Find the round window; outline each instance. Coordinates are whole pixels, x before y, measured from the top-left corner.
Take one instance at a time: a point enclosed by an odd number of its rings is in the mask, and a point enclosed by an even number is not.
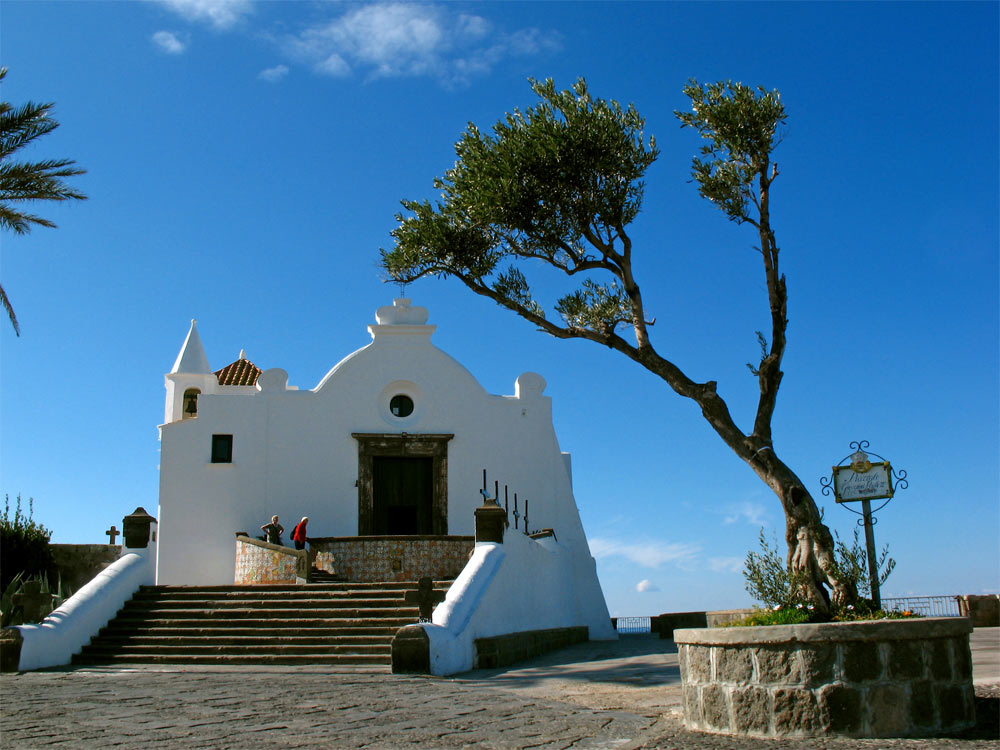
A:
[[[414,409],[414,404],[412,399],[408,395],[399,394],[392,397],[389,404],[391,413],[396,417],[403,418],[412,414]]]

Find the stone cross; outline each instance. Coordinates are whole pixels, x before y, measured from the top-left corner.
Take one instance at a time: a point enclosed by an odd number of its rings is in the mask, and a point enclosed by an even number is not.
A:
[[[443,592],[434,590],[433,585],[433,580],[429,577],[422,577],[418,583],[418,590],[405,592],[404,599],[407,603],[417,603],[419,608],[419,622],[429,622],[431,617],[432,612],[436,604],[444,600],[445,596]]]
[[[115,525],[112,525],[110,529],[104,533],[110,537],[110,544],[114,546],[116,538],[121,532],[117,529]]]
[[[41,583],[37,581],[28,581],[23,584],[23,591],[12,595],[13,605],[21,607],[22,611],[22,622],[27,623],[34,623],[40,621],[51,609],[53,594],[41,592]]]

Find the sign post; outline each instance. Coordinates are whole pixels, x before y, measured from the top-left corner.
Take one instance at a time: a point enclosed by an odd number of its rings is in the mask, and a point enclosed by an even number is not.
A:
[[[864,526],[866,543],[868,568],[873,605],[877,609],[881,609],[878,569],[873,527],[877,520],[873,515],[870,501],[880,499],[886,500],[875,511],[885,507],[892,498],[896,489],[907,489],[908,483],[904,469],[897,472],[891,467],[890,462],[877,454],[864,450],[870,446],[867,440],[850,442],[850,446],[854,451],[833,467],[831,477],[821,477],[822,494],[827,497],[832,489],[837,504],[861,501],[862,511],[858,523]],[[880,462],[872,463],[871,457],[878,458]],[[846,505],[851,512],[859,513]]]

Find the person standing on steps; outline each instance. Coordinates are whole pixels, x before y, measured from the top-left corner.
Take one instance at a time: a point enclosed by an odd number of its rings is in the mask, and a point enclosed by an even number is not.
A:
[[[295,549],[300,550],[305,549],[307,538],[306,534],[307,530],[308,517],[302,517],[301,521],[295,526],[291,536]]]
[[[282,545],[281,535],[284,531],[284,527],[278,523],[279,517],[275,514],[271,519],[271,523],[261,526],[261,530],[265,532],[267,542],[276,545]]]

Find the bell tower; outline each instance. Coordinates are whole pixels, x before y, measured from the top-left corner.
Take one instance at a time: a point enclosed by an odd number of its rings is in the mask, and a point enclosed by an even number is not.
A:
[[[196,327],[196,320],[192,320],[189,331],[171,371],[165,377],[166,395],[164,424],[196,417],[198,408],[198,398],[201,394],[215,391],[218,385],[218,380],[211,370]]]

